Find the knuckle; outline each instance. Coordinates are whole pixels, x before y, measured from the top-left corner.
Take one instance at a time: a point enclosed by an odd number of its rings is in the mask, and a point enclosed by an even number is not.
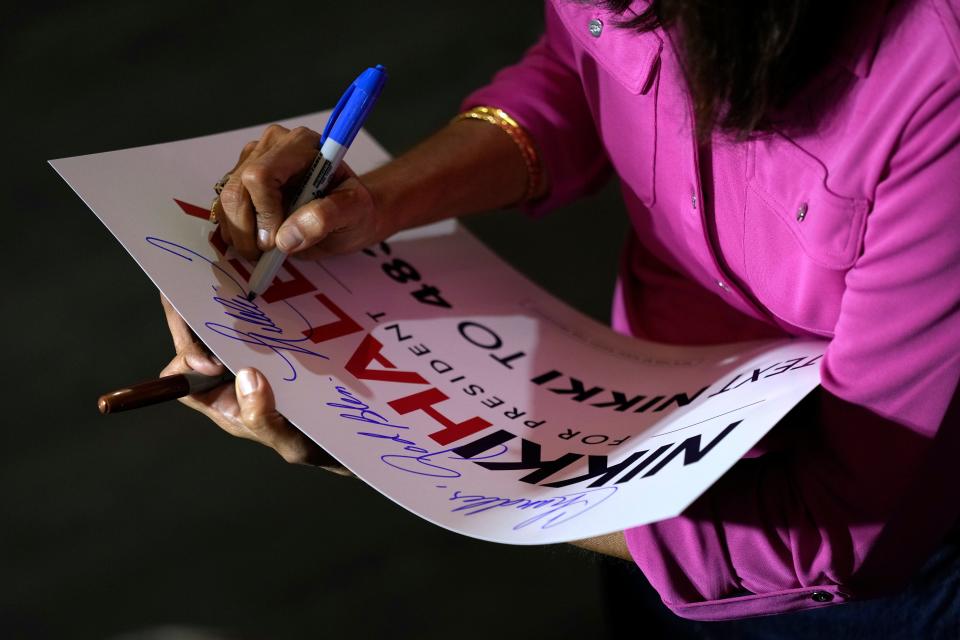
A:
[[[246,407],[241,410],[240,414],[240,418],[246,428],[259,437],[263,436],[267,429],[266,423],[262,418],[261,414],[257,409],[250,407]]]
[[[256,148],[259,143],[259,140],[252,140],[244,145],[241,151],[241,156],[245,157],[252,153]]]
[[[317,200],[308,204],[297,218],[296,224],[307,236],[311,237],[322,236],[326,230],[326,219],[324,205]]]
[[[317,133],[305,126],[299,126],[290,131],[291,137],[297,140],[307,140],[311,141],[318,137]]]
[[[253,188],[268,185],[272,180],[272,172],[269,167],[259,162],[254,162],[249,164],[241,170],[241,181],[247,188]]]
[[[177,374],[189,370],[189,367],[186,363],[185,354],[179,353],[160,371],[160,377]]]
[[[255,216],[258,228],[265,229],[272,229],[279,221],[280,223],[279,217],[275,211],[271,209],[259,208],[255,210]]]
[[[278,124],[274,123],[267,126],[263,134],[263,138],[268,141],[279,136],[284,134],[288,132],[286,128]]]
[[[364,201],[362,189],[356,187],[356,185],[348,184],[341,190],[337,192],[340,197],[335,201],[338,208],[346,210],[352,210],[362,208]]]
[[[232,212],[232,208],[241,201],[240,186],[237,181],[231,178],[223,188],[219,196],[221,205],[228,214]]]

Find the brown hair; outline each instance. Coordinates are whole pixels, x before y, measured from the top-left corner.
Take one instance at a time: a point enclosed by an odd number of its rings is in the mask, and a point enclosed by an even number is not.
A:
[[[645,32],[660,27],[676,27],[680,37],[681,55],[694,105],[698,136],[704,140],[716,127],[741,139],[770,128],[773,112],[783,108],[822,71],[838,52],[843,37],[856,17],[854,0],[743,0],[728,2],[713,0],[653,0],[644,12],[626,17],[631,0],[604,0],[601,4],[625,17],[619,26]]]

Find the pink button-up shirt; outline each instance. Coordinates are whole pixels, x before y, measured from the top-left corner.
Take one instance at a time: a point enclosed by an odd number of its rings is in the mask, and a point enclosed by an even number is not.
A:
[[[787,335],[824,337],[831,340],[822,365],[823,389],[806,415],[796,415],[785,447],[755,449],[680,517],[624,532],[633,558],[670,608],[688,619],[717,620],[835,604],[900,586],[935,547],[960,514],[960,214],[960,6],[956,0],[906,0],[876,14],[829,69],[818,90],[797,102],[776,133],[741,143],[716,134],[711,144],[698,149],[692,130],[692,109],[671,34],[660,30],[644,34],[615,26],[619,18],[590,2],[548,1],[545,35],[524,57],[466,100],[463,107],[485,104],[503,108],[524,126],[537,142],[552,188],[531,210],[544,213],[594,189],[615,170],[635,233],[625,251],[613,318],[617,330],[655,340],[693,344]],[[809,126],[810,95],[832,105],[815,127]]]

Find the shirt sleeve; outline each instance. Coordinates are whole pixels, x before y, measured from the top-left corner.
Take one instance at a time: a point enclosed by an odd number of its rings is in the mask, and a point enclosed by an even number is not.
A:
[[[490,84],[470,94],[462,103],[462,111],[475,106],[493,106],[504,110],[524,128],[534,141],[548,184],[548,193],[535,202],[523,206],[531,214],[542,214],[596,190],[610,174],[610,166],[600,141],[575,64],[570,38],[551,6],[547,3],[545,33],[517,64],[503,69],[495,75]]]
[[[909,118],[876,191],[860,258],[847,275],[839,320],[822,364],[822,390],[809,404],[810,412],[795,411],[797,443],[786,451],[740,462],[680,517],[626,531],[626,539],[634,559],[669,606],[684,617],[710,620],[828,605],[898,587],[914,572],[957,520],[959,508],[954,489],[960,485],[960,399],[957,388],[960,377],[960,139],[960,81],[955,77],[934,87]]]

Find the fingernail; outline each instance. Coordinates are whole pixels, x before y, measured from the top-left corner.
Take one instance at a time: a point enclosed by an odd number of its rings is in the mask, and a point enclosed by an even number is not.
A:
[[[281,228],[277,234],[276,242],[280,249],[286,252],[294,251],[303,241],[303,237],[299,229],[294,225],[289,225]]]
[[[269,241],[270,236],[270,232],[265,229],[259,229],[257,233],[258,241],[260,248],[265,250]]]
[[[237,374],[237,384],[241,395],[247,396],[255,392],[259,385],[258,377],[250,370],[244,369]]]
[[[185,358],[186,362],[192,369],[197,370],[204,368],[211,362],[208,358],[201,354],[195,353],[188,353]]]
[[[210,353],[209,357],[212,362],[216,365],[218,366],[222,366],[222,363],[218,357]]]

